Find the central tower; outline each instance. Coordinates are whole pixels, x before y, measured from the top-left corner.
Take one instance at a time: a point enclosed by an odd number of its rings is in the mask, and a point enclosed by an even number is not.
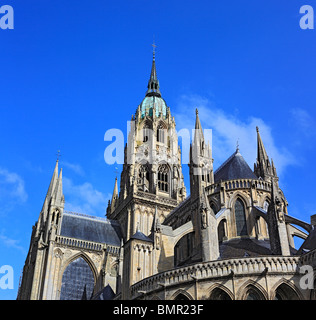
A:
[[[107,210],[107,218],[120,221],[125,241],[127,241],[137,232],[149,237],[152,230],[154,218],[162,222],[167,216],[186,196],[181,163],[181,152],[179,147],[175,121],[166,102],[161,95],[156,69],[155,51],[153,54],[152,67],[145,97],[138,107],[130,122],[130,130],[124,152],[124,163],[120,181],[119,194],[116,180],[112,199]]]

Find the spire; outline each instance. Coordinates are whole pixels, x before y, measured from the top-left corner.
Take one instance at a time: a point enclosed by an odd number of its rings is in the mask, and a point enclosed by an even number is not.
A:
[[[212,151],[209,142],[206,144],[205,138],[199,117],[198,109],[196,109],[196,117],[194,134],[193,141],[190,147],[190,182],[191,190],[197,191],[194,196],[192,192],[193,198],[198,196],[203,188],[210,184],[214,182]]]
[[[111,213],[113,213],[115,209],[116,203],[117,198],[118,200],[118,191],[117,180],[117,176],[115,179],[115,184],[112,196],[111,207]]]
[[[48,189],[47,196],[51,196],[53,192],[53,191],[55,188],[56,182],[57,184],[58,174],[58,162],[59,162],[57,159],[55,166],[52,178]]]
[[[201,130],[203,135],[202,127],[200,122],[198,109],[196,107],[196,119],[195,126],[195,130]]]
[[[54,192],[54,199],[57,204],[62,204],[60,203],[64,202],[63,190],[62,181],[62,169],[61,167],[60,172],[56,185]]]
[[[152,96],[152,95],[161,97],[161,94],[159,88],[159,82],[157,78],[156,66],[155,59],[155,48],[157,47],[154,42],[153,45],[153,56],[151,73],[147,88],[148,88],[146,95],[147,96]]]
[[[194,148],[197,156],[198,155],[203,155],[203,154],[205,147],[205,143],[203,131],[199,117],[198,110],[196,107],[196,119],[195,123],[194,140],[193,139]]]
[[[58,159],[57,159],[54,170],[50,183],[45,199],[42,210],[45,210],[45,207],[46,209],[53,195],[54,190],[57,183],[58,177]]]
[[[260,177],[265,180],[269,180],[271,176],[272,177],[277,177],[276,175],[276,171],[274,165],[274,163],[272,167],[269,158],[266,151],[259,132],[259,128],[257,127],[256,126],[257,136],[257,159],[256,163],[254,167],[254,173],[259,177]]]
[[[268,157],[263,143],[259,132],[259,128],[257,127],[256,126],[257,136],[257,161],[269,162],[269,158]]]

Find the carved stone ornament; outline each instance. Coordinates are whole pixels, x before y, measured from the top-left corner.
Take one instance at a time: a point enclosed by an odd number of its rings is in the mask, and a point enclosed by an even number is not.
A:
[[[284,221],[283,204],[278,197],[275,198],[276,210],[278,219],[280,222],[284,222]]]
[[[203,229],[207,228],[208,224],[207,217],[207,210],[206,205],[202,202],[200,206],[201,220],[201,225],[202,229]]]

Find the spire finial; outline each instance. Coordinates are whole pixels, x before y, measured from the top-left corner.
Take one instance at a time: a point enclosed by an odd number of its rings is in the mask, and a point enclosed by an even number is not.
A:
[[[155,50],[157,46],[156,46],[154,41],[152,45],[153,49],[153,56],[151,73],[147,88],[148,88],[146,95],[147,96],[152,96],[152,95],[160,97],[161,95],[159,89],[159,82],[157,78],[156,66],[155,61]]]
[[[118,171],[118,167],[115,167],[115,172],[116,178],[115,179],[117,180]]]
[[[259,127],[257,125],[256,128],[257,133],[259,133]]]
[[[58,162],[61,155],[60,150],[57,150],[57,155],[56,153],[57,157],[57,162]]]
[[[153,37],[153,45],[152,43],[153,51],[153,60],[155,60],[155,51],[157,46],[155,44],[154,34]]]
[[[196,115],[198,115],[198,112],[199,114],[197,107],[196,109],[195,112],[196,110]]]
[[[239,139],[238,137],[236,144],[236,153],[239,153]]]

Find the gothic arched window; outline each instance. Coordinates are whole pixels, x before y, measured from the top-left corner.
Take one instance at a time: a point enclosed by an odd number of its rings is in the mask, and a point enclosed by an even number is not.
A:
[[[161,124],[159,124],[157,128],[157,142],[160,142],[165,143],[165,130],[166,130],[164,126]]]
[[[208,300],[231,300],[230,296],[223,290],[219,288],[217,288],[213,290],[210,296],[210,299]]]
[[[266,200],[263,205],[263,209],[267,212],[268,212],[269,204],[268,200],[267,202]]]
[[[246,300],[263,300],[263,298],[261,294],[256,290],[252,288],[248,290],[246,296]]]
[[[169,169],[167,165],[165,164],[158,166],[158,190],[160,191],[169,192]]]
[[[75,300],[90,299],[93,293],[94,287],[95,282],[93,273],[89,265],[83,257],[79,257],[68,265],[65,270],[62,277],[62,283],[61,287],[60,300]]]
[[[138,189],[142,191],[148,192],[150,187],[150,177],[148,165],[141,165],[138,171],[138,175],[137,180]]]
[[[149,136],[150,128],[146,125],[143,129],[143,142],[147,142],[149,140]]]
[[[239,236],[247,235],[247,229],[246,222],[245,209],[244,205],[241,199],[238,198],[236,201],[235,206],[235,213],[236,231],[236,235]]]

